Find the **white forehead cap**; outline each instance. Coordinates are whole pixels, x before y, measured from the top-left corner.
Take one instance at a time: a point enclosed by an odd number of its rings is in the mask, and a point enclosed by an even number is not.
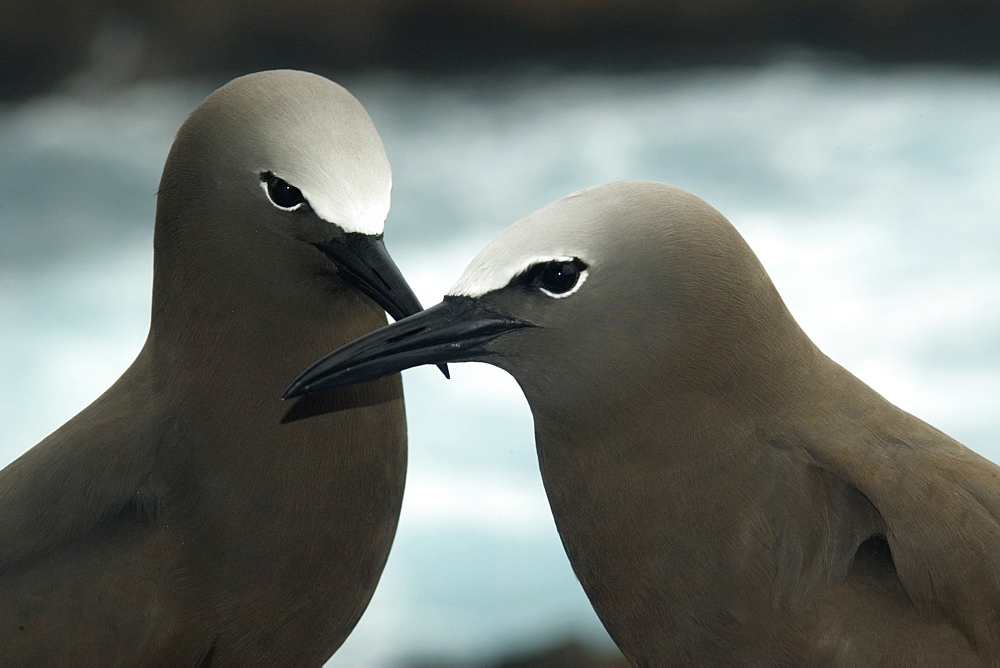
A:
[[[711,206],[682,189],[660,183],[644,181],[618,181],[591,187],[566,196],[520,219],[502,232],[476,256],[451,290],[448,295],[477,297],[506,286],[512,278],[534,264],[541,262],[579,258],[592,268],[600,264],[617,265],[622,257],[649,251],[656,252],[665,247],[669,235],[696,238],[714,238],[719,230],[731,230],[731,225]]]
[[[604,231],[589,224],[589,217],[580,212],[580,206],[594,187],[570,195],[548,205],[513,223],[477,254],[448,294],[452,296],[478,297],[504,287],[516,276],[535,264],[554,260],[563,261],[579,258],[589,263],[593,262],[595,252],[600,242],[599,235]]]
[[[380,138],[371,119],[359,101],[344,88],[318,75],[290,70],[277,70],[248,75],[235,80],[219,91],[230,89],[229,103],[235,106],[233,115],[245,124],[243,133],[255,133],[257,137],[244,137],[245,142],[260,146],[256,167],[261,173],[269,171],[299,189],[319,217],[351,233],[382,234],[390,205],[391,169]]]
[[[294,155],[277,157],[269,171],[300,189],[314,211],[321,219],[339,226],[345,231],[374,235],[382,234],[390,206],[391,170],[380,138],[371,120],[359,102],[345,90],[339,87],[342,94],[339,109],[326,109],[326,115],[316,119],[315,131],[311,130],[312,123],[304,123],[293,130],[294,136],[289,145],[297,147]]]

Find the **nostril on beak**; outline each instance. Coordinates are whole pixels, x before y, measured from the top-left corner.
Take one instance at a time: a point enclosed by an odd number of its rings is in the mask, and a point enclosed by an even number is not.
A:
[[[404,332],[397,336],[387,339],[387,343],[395,343],[406,339],[426,331],[426,327],[420,327],[410,331]]]
[[[374,270],[373,275],[379,280],[386,291],[391,292],[393,291],[392,285],[386,280],[380,272]]]

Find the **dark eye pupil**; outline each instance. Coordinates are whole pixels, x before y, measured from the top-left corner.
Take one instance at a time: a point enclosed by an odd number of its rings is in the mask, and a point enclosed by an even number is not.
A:
[[[541,273],[540,280],[540,286],[551,293],[560,294],[567,292],[575,286],[580,276],[580,269],[575,263],[569,262],[557,262],[547,263]]]
[[[268,172],[262,175],[262,178],[265,182],[267,186],[267,192],[272,202],[279,207],[286,208],[291,208],[306,202],[300,190],[292,185]]]

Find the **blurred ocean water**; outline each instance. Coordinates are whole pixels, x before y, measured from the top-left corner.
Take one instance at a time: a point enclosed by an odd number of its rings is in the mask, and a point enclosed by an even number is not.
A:
[[[661,72],[629,76],[567,75],[547,71],[492,78],[412,79],[385,73],[339,79],[366,105],[382,135],[394,169],[393,207],[387,224],[386,243],[426,306],[437,302],[478,249],[514,219],[577,189],[616,179],[658,180],[687,188],[719,209],[745,234],[804,329],[827,353],[891,400],[998,462],[1000,457],[1000,76],[945,69],[863,69],[803,58],[758,68]],[[168,81],[100,92],[81,86],[0,111],[0,465],[9,462],[89,403],[125,369],[141,346],[148,326],[155,189],[172,136],[186,115],[219,82]],[[410,470],[398,538],[373,604],[331,665],[400,665],[410,660],[487,657],[573,635],[603,647],[610,643],[569,568],[548,512],[535,461],[530,413],[513,380],[491,366],[455,365],[449,383],[431,368],[405,371],[410,433]]]

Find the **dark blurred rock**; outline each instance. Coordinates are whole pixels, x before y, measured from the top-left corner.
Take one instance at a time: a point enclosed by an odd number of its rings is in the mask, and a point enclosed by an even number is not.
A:
[[[474,666],[486,668],[629,668],[629,662],[617,651],[598,650],[575,639],[567,639],[539,649],[521,651],[497,658],[484,658],[465,660],[458,662],[445,660],[431,659],[416,661],[408,664],[409,668],[453,668]]]
[[[67,76],[86,70],[100,80],[179,74],[234,73],[281,66],[340,71],[374,67],[427,71],[511,68],[540,61],[573,68],[632,68],[699,64],[752,63],[785,46],[830,50],[882,61],[938,61],[985,66],[1000,62],[1000,4],[990,0],[757,0],[749,3],[724,0],[528,0],[500,2],[491,0],[233,0],[149,2],[145,0],[0,0],[0,65],[0,97],[18,97],[42,91]],[[115,43],[126,51],[124,66],[113,57]]]
[[[28,0],[0,0],[0,99],[28,96],[45,91],[54,83],[80,69],[86,59],[94,24],[107,9],[103,0],[43,0],[36,2]]]
[[[577,641],[571,640],[534,653],[528,653],[507,657],[491,665],[495,668],[629,668],[629,663],[621,654],[617,653],[600,652]]]

